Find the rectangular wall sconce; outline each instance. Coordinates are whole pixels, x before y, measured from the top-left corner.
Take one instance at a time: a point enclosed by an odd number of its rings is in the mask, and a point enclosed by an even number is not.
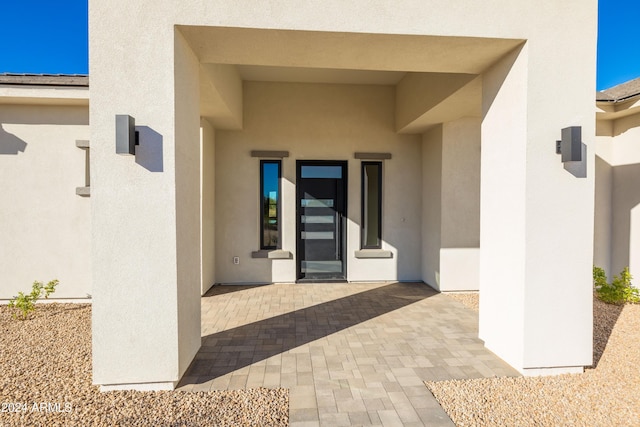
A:
[[[135,119],[128,115],[116,115],[116,153],[123,155],[135,155],[135,146],[138,145],[138,133],[135,129]]]
[[[564,128],[561,132],[561,140],[556,142],[556,153],[561,155],[561,162],[576,162],[582,160],[582,151],[581,126],[574,126],[572,127]]]

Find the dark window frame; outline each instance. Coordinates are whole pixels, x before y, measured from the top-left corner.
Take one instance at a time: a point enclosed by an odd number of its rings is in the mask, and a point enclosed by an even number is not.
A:
[[[361,239],[361,249],[382,249],[382,217],[383,219],[382,204],[383,190],[382,186],[383,182],[383,162],[379,161],[363,161],[361,164]],[[366,215],[365,197],[367,189],[365,187],[365,172],[367,166],[378,166],[378,201],[377,205],[378,217],[378,225],[377,227],[378,245],[367,245],[367,230],[365,224],[365,213]]]
[[[282,224],[281,205],[282,193],[281,189],[282,185],[281,183],[282,173],[282,160],[260,160],[260,189],[259,200],[260,222],[260,250],[275,250],[281,248],[281,230]],[[265,199],[264,192],[264,164],[276,164],[278,167],[278,173],[277,198],[276,207],[277,211],[276,216],[278,227],[278,240],[276,245],[265,245],[264,238],[265,213],[264,206]]]

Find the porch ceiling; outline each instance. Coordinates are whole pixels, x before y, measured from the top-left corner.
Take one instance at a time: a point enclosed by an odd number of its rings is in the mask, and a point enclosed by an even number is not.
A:
[[[181,31],[202,63],[216,63],[225,64],[358,70],[436,72],[478,74],[502,56],[520,44],[523,40],[509,39],[382,34],[326,32],[193,26],[178,26]]]
[[[237,129],[242,127],[241,109],[237,108],[239,102],[221,86],[222,80],[240,88],[240,100],[242,81],[298,82],[315,83],[390,85],[397,89],[396,111],[397,131],[407,133],[418,133],[437,123],[468,115],[479,115],[481,81],[475,77],[507,53],[522,43],[522,40],[463,37],[352,33],[189,26],[178,26],[179,30],[189,43],[201,62],[201,114],[211,119],[215,127]],[[219,78],[221,66],[226,77]],[[218,66],[217,74],[211,71]]]

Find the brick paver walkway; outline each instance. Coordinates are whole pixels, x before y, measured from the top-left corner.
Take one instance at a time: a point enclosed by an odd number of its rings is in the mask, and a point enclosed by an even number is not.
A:
[[[202,300],[202,347],[179,386],[186,390],[232,389],[256,387],[284,387],[290,389],[290,426],[413,425],[448,426],[453,425],[422,381],[513,375],[519,374],[487,349],[477,337],[477,314],[455,301],[421,283],[332,283],[328,284],[283,284],[259,286],[214,286]]]

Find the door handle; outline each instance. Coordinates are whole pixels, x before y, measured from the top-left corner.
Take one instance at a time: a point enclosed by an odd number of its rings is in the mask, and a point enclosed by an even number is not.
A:
[[[335,223],[335,233],[336,251],[335,249],[336,256],[336,260],[340,260],[341,259],[340,248],[341,247],[340,242],[340,225],[341,225],[339,221],[340,217],[339,218],[339,214],[336,210],[335,215],[336,216]]]

